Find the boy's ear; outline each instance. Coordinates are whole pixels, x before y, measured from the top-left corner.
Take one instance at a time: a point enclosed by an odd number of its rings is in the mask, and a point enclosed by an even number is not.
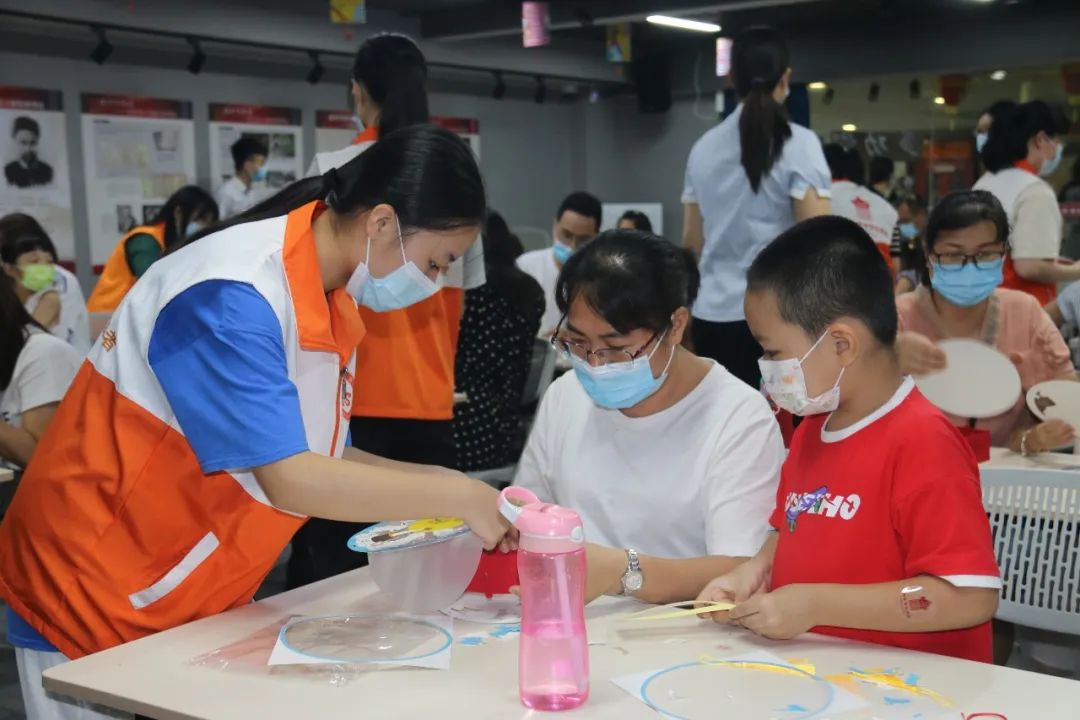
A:
[[[843,367],[846,367],[854,363],[861,353],[861,340],[855,326],[849,322],[842,320],[833,325],[829,332],[829,339],[833,345]]]

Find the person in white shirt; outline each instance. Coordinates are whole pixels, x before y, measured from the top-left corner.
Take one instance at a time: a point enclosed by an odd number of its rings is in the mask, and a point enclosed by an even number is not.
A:
[[[862,160],[856,150],[844,148],[835,142],[824,146],[824,152],[832,177],[830,192],[832,214],[847,218],[855,222],[867,232],[888,264],[892,267],[892,246],[898,220],[898,212],[887,200],[863,185],[865,174]]]
[[[545,338],[550,337],[561,316],[555,297],[555,289],[560,270],[574,253],[582,248],[596,236],[601,225],[602,209],[600,201],[591,194],[579,191],[569,194],[559,206],[553,225],[553,247],[526,252],[517,259],[518,267],[535,278],[545,292],[546,308],[541,321],[539,336]]]
[[[692,339],[697,353],[714,359],[756,390],[761,379],[757,363],[762,351],[751,335],[743,309],[746,271],[761,249],[798,220],[829,213],[830,175],[818,137],[809,129],[790,123],[783,104],[788,94],[791,72],[789,51],[782,37],[769,27],[755,27],[742,32],[733,43],[731,78],[741,102],[737,109],[717,126],[705,133],[692,148],[686,165],[683,243],[698,258],[701,275],[701,291],[693,309]]]
[[[1010,252],[1005,262],[1003,287],[1026,291],[1045,306],[1055,297],[1057,284],[1080,279],[1080,263],[1062,261],[1059,257],[1062,239],[1063,221],[1055,191],[1046,180],[1062,162],[1065,138],[1070,128],[1069,119],[1060,108],[1036,100],[1016,106],[994,120],[981,155],[987,171],[973,187],[977,190],[986,190],[995,195],[1006,211],[1011,229],[1009,240]]]
[[[226,219],[242,213],[254,206],[263,198],[255,187],[254,183],[261,183],[265,181],[267,174],[266,164],[268,152],[265,144],[256,138],[249,135],[242,135],[230,148],[234,163],[235,173],[218,188],[215,198],[218,204],[221,219]]]
[[[765,537],[784,453],[779,427],[765,398],[712,360],[698,357],[681,346],[700,281],[691,253],[650,233],[615,229],[604,233],[567,260],[555,293],[562,318],[552,342],[574,368],[551,385],[542,402],[514,481],[543,499],[579,511],[588,545],[588,597],[621,592],[653,604],[693,598],[717,572],[732,568],[757,551]]]
[[[80,364],[81,358],[71,346],[46,332],[30,315],[15,292],[13,279],[8,274],[0,274],[0,466],[20,470],[27,465]]]
[[[55,247],[43,228],[32,216],[24,213],[12,213],[0,219],[0,258],[4,270],[14,281],[15,292],[31,316],[54,335],[71,345],[81,357],[90,350],[89,322],[85,299],[77,276],[56,263],[57,255]]]

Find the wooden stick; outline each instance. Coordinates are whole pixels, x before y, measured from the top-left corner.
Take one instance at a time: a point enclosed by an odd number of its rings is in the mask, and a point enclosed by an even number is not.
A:
[[[714,612],[728,611],[735,607],[734,603],[724,601],[710,602],[693,600],[678,602],[651,608],[627,616],[623,619],[629,622],[642,622],[663,620],[694,616]],[[675,609],[682,608],[689,605],[703,605],[703,607],[693,607],[686,609]],[[664,609],[674,609],[670,612],[658,612]]]

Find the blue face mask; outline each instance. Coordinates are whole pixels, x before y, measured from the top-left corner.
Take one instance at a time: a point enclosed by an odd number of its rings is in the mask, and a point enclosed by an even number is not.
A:
[[[370,258],[370,236],[368,240],[367,259],[358,265],[346,285],[347,290],[357,302],[377,312],[384,312],[405,308],[428,299],[440,289],[441,285],[427,277],[416,265],[405,256],[402,234],[398,223],[398,234],[403,264],[384,277],[378,278],[370,276],[367,263]]]
[[[1038,173],[1042,177],[1047,177],[1053,174],[1060,165],[1063,158],[1063,151],[1064,147],[1063,143],[1059,142],[1057,148],[1055,156],[1049,160],[1044,161],[1044,162]]]
[[[266,166],[264,165],[259,168],[254,174],[252,178],[254,182],[262,182],[266,180],[268,173]]]
[[[671,354],[663,371],[659,377],[653,377],[650,360],[663,339],[662,335],[651,353],[645,358],[639,358],[632,362],[625,362],[593,367],[586,361],[571,354],[571,359],[576,377],[595,404],[604,409],[625,409],[633,407],[657,392],[667,379],[667,373],[674,356],[675,348],[671,348]]]
[[[982,132],[977,132],[975,135],[975,141],[977,152],[981,153],[986,144],[988,140],[988,133]]]
[[[906,239],[911,240],[915,239],[918,235],[918,230],[915,224],[910,222],[900,224],[899,229],[901,236]]]
[[[565,265],[575,251],[570,247],[557,239],[555,239],[553,245],[553,252],[556,262],[561,265]]]
[[[203,225],[193,221],[191,221],[186,225],[185,230],[185,237],[191,237],[204,229]]]
[[[971,261],[958,270],[943,270],[941,265],[936,262],[932,263],[931,285],[939,294],[952,304],[963,307],[970,307],[976,305],[989,297],[992,293],[1003,281],[1003,257],[987,267],[976,267]]]

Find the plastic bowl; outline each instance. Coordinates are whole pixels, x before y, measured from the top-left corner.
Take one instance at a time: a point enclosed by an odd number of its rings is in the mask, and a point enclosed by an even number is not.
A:
[[[450,606],[462,596],[476,573],[483,550],[482,540],[476,534],[469,532],[445,541],[406,549],[370,553],[369,562],[373,577],[381,592],[391,598],[405,611],[415,613],[435,612]]]

